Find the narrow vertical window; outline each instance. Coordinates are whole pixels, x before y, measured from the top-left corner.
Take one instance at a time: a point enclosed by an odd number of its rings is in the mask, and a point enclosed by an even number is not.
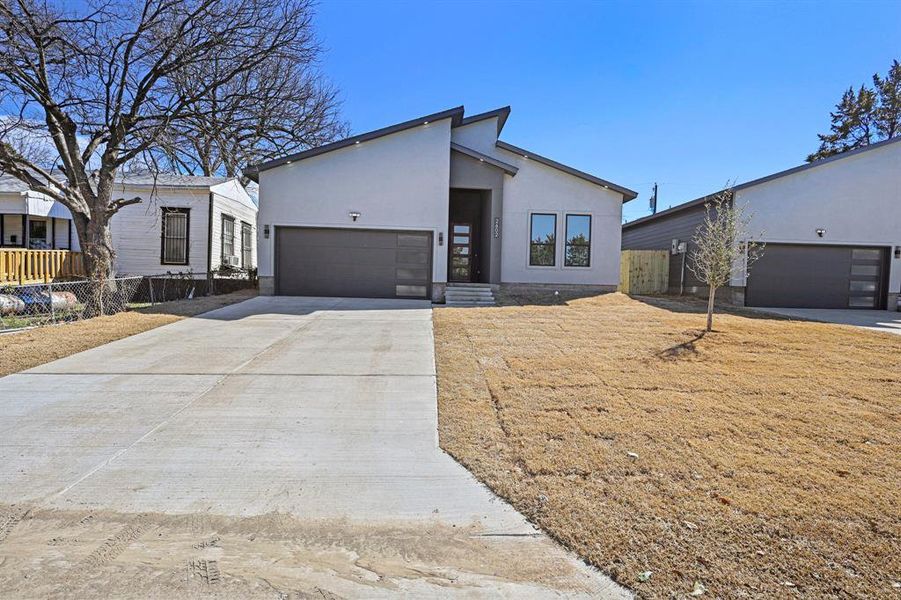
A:
[[[252,226],[246,222],[241,222],[241,229],[242,251],[241,259],[242,261],[242,268],[251,268],[252,264],[252,247],[253,243]]]
[[[567,214],[566,219],[566,234],[564,267],[590,267],[591,233],[591,215],[579,215]]]
[[[530,218],[530,249],[529,262],[530,266],[555,266],[556,236],[556,214],[548,214],[533,213]]]
[[[161,264],[168,265],[188,265],[188,261],[190,209],[184,208],[172,208],[162,207],[161,254]]]
[[[236,256],[235,251],[235,219],[228,215],[222,214],[221,238],[222,262],[227,264],[227,258]]]

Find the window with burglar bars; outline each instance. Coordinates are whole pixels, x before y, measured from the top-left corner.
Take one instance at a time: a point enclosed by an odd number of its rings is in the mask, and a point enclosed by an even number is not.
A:
[[[168,265],[187,265],[189,261],[189,235],[190,209],[181,208],[162,207],[161,255],[161,264]]]
[[[241,262],[242,268],[250,268],[252,265],[252,245],[253,241],[252,236],[252,226],[248,223],[242,222],[241,226],[242,248]]]
[[[227,263],[226,258],[235,256],[235,219],[228,215],[223,214],[222,217],[221,238],[222,256],[222,262]]]

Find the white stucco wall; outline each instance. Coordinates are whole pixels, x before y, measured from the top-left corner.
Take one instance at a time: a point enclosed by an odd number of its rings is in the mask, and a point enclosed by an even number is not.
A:
[[[736,201],[753,215],[750,228],[752,234],[762,233],[761,239],[766,242],[846,245],[901,246],[901,142],[896,142],[763,183],[736,192]],[[889,293],[898,293],[901,288],[901,259],[895,258],[892,251],[890,261]],[[744,273],[733,279],[733,285],[745,286]],[[815,233],[818,228],[827,230],[822,238]]]
[[[517,176],[505,178],[504,199],[504,214],[502,226],[502,281],[506,283],[553,283],[616,286],[619,282],[622,202],[622,195],[532,160],[523,158],[514,153],[497,150],[495,156],[519,167]],[[552,267],[534,267],[529,265],[530,216],[532,212],[557,214],[557,234],[556,265]],[[565,235],[565,216],[567,214],[591,214],[591,266],[587,268],[563,266]]]
[[[438,232],[446,233],[448,224],[450,119],[445,119],[260,172],[258,228],[258,260],[260,277],[272,276],[274,272],[274,227],[289,226],[428,230],[434,233],[433,282],[446,282],[447,245],[438,246]],[[355,223],[348,214],[352,210],[362,214]],[[266,224],[272,228],[269,240],[263,237]]]
[[[600,285],[619,285],[622,203],[622,195],[533,160],[526,159],[516,153],[497,148],[497,118],[491,118],[453,130],[453,141],[518,167],[517,176],[504,178],[503,202],[501,279],[503,283],[548,283]],[[557,214],[557,264],[553,267],[533,267],[529,265],[530,216],[532,212]],[[591,266],[587,268],[563,266],[566,214],[588,214],[592,216],[591,254]]]

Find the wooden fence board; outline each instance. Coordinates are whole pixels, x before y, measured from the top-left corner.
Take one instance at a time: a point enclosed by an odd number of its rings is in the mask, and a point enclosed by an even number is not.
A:
[[[64,250],[0,249],[0,285],[20,285],[36,283],[47,283],[59,278],[84,277],[85,273],[81,253]]]
[[[659,294],[666,293],[668,288],[669,268],[669,250],[625,250],[621,252],[620,275],[620,292],[628,294]]]

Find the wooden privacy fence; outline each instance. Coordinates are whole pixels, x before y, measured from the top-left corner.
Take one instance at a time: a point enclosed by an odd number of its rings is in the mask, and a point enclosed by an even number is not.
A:
[[[626,294],[659,294],[666,293],[668,289],[669,269],[669,250],[623,250],[621,254],[620,286],[619,291]]]
[[[63,250],[0,249],[0,285],[19,285],[35,283],[47,283],[59,278],[84,277],[85,272],[81,253]]]

